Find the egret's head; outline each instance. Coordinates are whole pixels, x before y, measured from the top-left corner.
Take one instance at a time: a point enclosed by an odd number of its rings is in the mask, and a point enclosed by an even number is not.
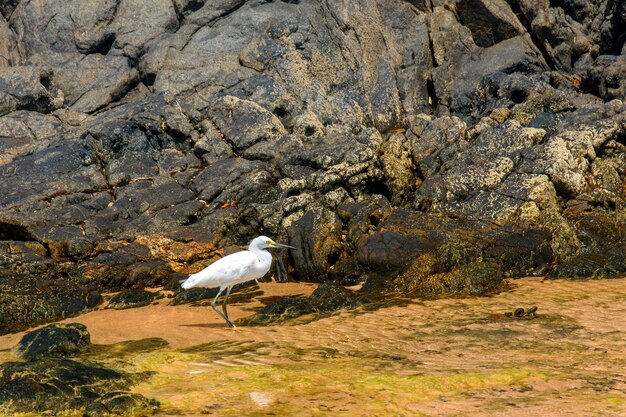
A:
[[[294,247],[274,242],[273,240],[266,236],[259,236],[251,241],[249,246],[249,250],[259,249],[276,248],[282,248],[295,249]]]

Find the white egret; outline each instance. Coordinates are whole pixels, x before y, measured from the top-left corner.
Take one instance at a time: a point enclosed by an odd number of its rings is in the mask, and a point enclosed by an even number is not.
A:
[[[219,291],[211,304],[213,308],[228,324],[232,328],[236,328],[233,322],[229,319],[226,306],[227,300],[233,286],[240,283],[261,278],[269,271],[273,257],[266,249],[275,247],[282,248],[295,249],[294,247],[278,243],[265,236],[259,236],[251,241],[247,250],[234,253],[218,260],[199,272],[191,275],[185,280],[181,281],[182,288],[187,289],[196,287],[209,288],[219,287]],[[222,304],[223,314],[216,305],[217,300],[225,288],[227,290]]]

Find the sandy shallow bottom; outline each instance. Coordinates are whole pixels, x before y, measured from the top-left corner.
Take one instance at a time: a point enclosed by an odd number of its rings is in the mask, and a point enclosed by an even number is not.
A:
[[[511,290],[491,297],[424,301],[416,300],[394,300],[393,305],[372,311],[346,312],[306,324],[229,329],[210,307],[167,306],[168,299],[146,307],[121,311],[98,310],[64,321],[85,323],[96,346],[85,356],[130,371],[155,371],[153,377],[133,389],[162,403],[157,415],[166,416],[479,416],[626,416],[626,279],[587,281],[544,281],[535,277],[512,281]],[[315,285],[263,283],[234,297],[228,308],[232,319],[247,316],[276,297],[310,294]],[[24,333],[0,336],[0,362],[14,359],[9,350]],[[538,305],[537,317],[529,321],[505,318],[502,313]]]

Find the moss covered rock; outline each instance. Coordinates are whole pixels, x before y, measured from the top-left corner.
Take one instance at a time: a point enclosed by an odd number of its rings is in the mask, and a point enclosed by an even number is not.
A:
[[[13,353],[22,358],[27,359],[32,359],[44,356],[59,356],[64,357],[76,355],[86,348],[90,343],[90,335],[85,325],[78,323],[72,323],[68,324],[52,324],[26,334],[22,338],[13,349]]]
[[[62,264],[51,261],[38,260],[30,250],[22,253],[15,253],[15,245],[9,245],[4,248],[12,253],[2,253],[3,245],[0,243],[0,335],[5,333],[19,331],[40,323],[48,322],[76,315],[99,304],[103,298],[91,283],[75,271],[72,265]],[[27,247],[22,244],[22,248],[26,251]]]
[[[149,304],[159,296],[159,294],[140,289],[128,289],[110,298],[107,308],[118,309],[125,309],[145,306]]]
[[[150,400],[140,395],[128,392],[131,386],[147,378],[149,374],[131,374],[111,369],[92,362],[50,357],[27,362],[10,362],[0,365],[0,414],[11,415],[18,413],[43,413],[48,412],[55,414],[72,410],[85,410],[86,416],[125,415],[143,416],[152,414],[158,407],[156,400]]]
[[[483,295],[495,292],[503,286],[503,277],[500,264],[495,262],[485,262],[480,260],[456,266],[451,270],[443,272],[437,257],[432,254],[427,254],[419,257],[401,274],[391,281],[390,289],[408,295],[431,298],[450,296],[460,296]]]

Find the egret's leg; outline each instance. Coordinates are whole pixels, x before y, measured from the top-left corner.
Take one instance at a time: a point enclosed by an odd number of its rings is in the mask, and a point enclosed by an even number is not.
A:
[[[229,322],[231,325],[231,327],[235,327],[235,326],[230,320],[227,311],[227,300],[231,291],[232,287],[233,286],[229,286],[228,288],[227,286],[227,291],[222,304],[222,308],[226,318]]]
[[[221,287],[216,296],[211,303],[212,306],[215,311],[227,322],[230,327],[234,327],[234,325],[217,307],[216,303],[219,297],[224,289],[225,288]]]

